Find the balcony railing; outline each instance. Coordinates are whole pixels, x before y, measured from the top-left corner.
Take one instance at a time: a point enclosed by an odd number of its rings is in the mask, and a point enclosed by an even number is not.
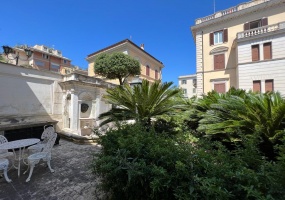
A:
[[[266,26],[263,26],[258,28],[252,29],[237,33],[237,39],[247,38],[248,37],[252,37],[258,35],[267,33],[272,32],[283,29],[285,29],[285,22],[281,22],[279,23]]]
[[[211,15],[201,18],[196,19],[195,24],[197,25],[207,21],[222,17],[226,15],[228,15],[242,10],[251,7],[256,6],[256,5],[264,3],[270,1],[274,1],[272,0],[255,0],[257,1],[246,2],[248,3],[243,3],[238,5],[222,11],[217,12]]]

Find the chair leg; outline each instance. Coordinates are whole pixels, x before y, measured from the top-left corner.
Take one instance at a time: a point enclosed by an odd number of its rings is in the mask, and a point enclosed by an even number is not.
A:
[[[30,165],[28,163],[28,167],[26,171],[25,170],[23,174],[26,174],[30,168]]]
[[[51,172],[53,173],[54,171],[51,167],[50,163],[50,159],[48,159],[47,162],[47,164]]]
[[[4,175],[5,179],[9,184],[12,180],[11,179],[10,180],[7,174],[7,168],[4,169]]]
[[[34,162],[30,162],[29,164],[30,166],[30,170],[28,178],[27,177],[26,182],[29,182],[33,172],[34,166],[35,168],[35,163]]]

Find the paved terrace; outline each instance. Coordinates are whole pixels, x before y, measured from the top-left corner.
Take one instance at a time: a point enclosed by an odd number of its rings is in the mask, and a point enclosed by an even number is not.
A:
[[[8,173],[9,177],[12,179],[12,183],[7,183],[4,178],[0,178],[0,200],[37,200],[41,199],[56,200],[58,199],[63,200],[81,200],[102,199],[97,189],[98,180],[91,172],[90,165],[93,157],[92,154],[99,151],[100,147],[95,144],[88,144],[82,145],[73,143],[67,140],[61,139],[59,145],[55,145],[52,152],[52,160],[51,164],[55,172],[51,173],[45,163],[39,164],[34,168],[34,172],[29,183],[24,182],[29,174],[22,174],[27,169],[23,163],[21,166],[21,175],[18,179],[16,169],[12,168]]]

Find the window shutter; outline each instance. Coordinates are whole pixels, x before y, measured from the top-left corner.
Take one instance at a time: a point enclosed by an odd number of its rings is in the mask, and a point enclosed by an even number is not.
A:
[[[224,54],[217,54],[219,55],[214,55],[214,70],[225,69],[225,58]]]
[[[263,49],[264,53],[263,51],[264,56],[264,60],[268,59],[272,59],[272,48],[271,44],[273,43],[270,42],[268,43],[264,43],[263,45]]]
[[[226,92],[225,89],[226,91],[225,87],[225,83],[218,83],[214,84],[214,90],[219,93],[225,93]]]
[[[158,79],[158,72],[159,71],[155,70],[155,79]]]
[[[269,92],[273,91],[273,80],[265,80],[265,89],[266,93],[268,90]]]
[[[223,42],[228,42],[228,29],[224,29],[223,32]]]
[[[248,22],[244,24],[244,31],[247,30],[251,29],[250,28],[250,24]]]
[[[214,35],[215,34],[211,33],[209,35],[210,46],[214,45]]]
[[[261,90],[261,81],[259,80],[255,81],[253,81],[253,92],[260,92]]]
[[[267,26],[268,24],[268,18],[262,18],[262,26]]]
[[[150,74],[150,68],[147,64],[146,69],[146,75],[149,76]]]
[[[252,47],[251,45],[252,53],[252,61],[259,61],[259,45],[253,45]]]

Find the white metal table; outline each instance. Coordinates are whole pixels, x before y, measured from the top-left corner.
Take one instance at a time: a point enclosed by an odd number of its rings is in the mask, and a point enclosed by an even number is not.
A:
[[[15,159],[16,160],[18,160],[18,167],[16,167],[13,165],[17,170],[18,168],[18,178],[20,175],[20,164],[22,159],[23,161],[23,158],[25,147],[38,143],[40,140],[41,139],[32,138],[30,139],[24,139],[12,141],[4,143],[0,145],[0,149],[4,149],[7,150],[12,149],[14,153]],[[18,157],[16,154],[15,149],[19,149],[19,152]]]

